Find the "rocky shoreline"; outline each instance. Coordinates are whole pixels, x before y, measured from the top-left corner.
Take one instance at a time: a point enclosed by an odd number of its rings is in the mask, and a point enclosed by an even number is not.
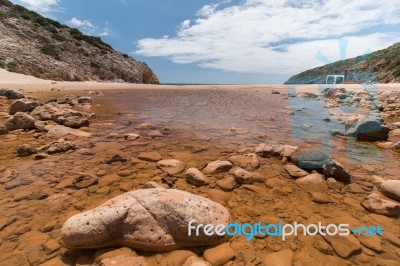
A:
[[[2,261],[8,265],[273,265],[397,265],[400,258],[400,177],[398,173],[399,131],[398,122],[386,122],[400,115],[400,95],[396,92],[379,93],[379,101],[367,93],[352,93],[342,89],[325,90],[321,95],[307,93],[295,95],[274,93],[276,98],[309,97],[326,102],[326,107],[333,109],[341,105],[369,108],[368,119],[361,115],[344,115],[332,111],[334,118],[345,125],[345,131],[331,132],[337,138],[349,138],[372,142],[380,149],[393,152],[397,160],[390,162],[394,170],[393,175],[382,176],[384,165],[354,165],[318,150],[313,144],[283,143],[259,137],[257,142],[234,141],[211,145],[208,137],[199,138],[182,134],[172,126],[153,124],[151,120],[136,122],[132,118],[124,122],[126,126],[114,126],[112,122],[118,114],[125,119],[124,114],[118,112],[105,118],[94,110],[108,104],[102,92],[88,91],[76,96],[57,91],[49,92],[38,99],[13,90],[1,89],[0,143],[3,150],[0,167],[1,203],[3,216],[0,220],[0,247]],[[284,241],[276,237],[257,237],[247,242],[244,236],[231,238],[187,237],[185,229],[189,218],[195,218],[202,223],[223,224],[233,221],[244,223],[319,223],[347,223],[354,227],[365,225],[379,225],[385,229],[383,236],[365,237],[353,234],[347,237],[313,236],[293,236]],[[246,134],[246,130],[231,128],[228,135]],[[373,131],[364,130],[366,123],[373,123]]]

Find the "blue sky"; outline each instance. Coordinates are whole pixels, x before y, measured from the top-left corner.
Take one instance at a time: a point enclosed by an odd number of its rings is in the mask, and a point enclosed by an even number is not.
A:
[[[284,1],[256,0],[122,0],[11,0],[14,2],[73,27],[78,28],[87,34],[99,36],[116,49],[150,65],[162,83],[218,83],[261,84],[282,83],[293,74],[325,64],[316,58],[317,53],[322,53],[332,62],[340,59],[362,55],[368,50],[373,51],[382,49],[400,40],[400,0],[361,0],[357,1],[339,0],[288,0]],[[338,43],[338,39],[347,39],[346,55],[341,55]]]

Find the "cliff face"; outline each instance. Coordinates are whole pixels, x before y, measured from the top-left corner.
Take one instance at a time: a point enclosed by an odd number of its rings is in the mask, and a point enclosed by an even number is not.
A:
[[[381,83],[391,83],[400,82],[400,43],[396,43],[388,48],[374,52],[365,56],[361,56],[341,61],[339,61],[306,71],[292,77],[284,84],[321,84],[325,83],[326,77],[329,74],[347,74],[346,83],[372,83],[376,82]]]
[[[21,6],[13,4],[7,0],[0,0],[0,67],[15,72],[41,78],[62,81],[104,81],[159,84],[158,78],[147,65],[115,50],[99,38],[82,34],[79,30],[68,27],[50,19],[45,18],[34,12],[28,10]]]

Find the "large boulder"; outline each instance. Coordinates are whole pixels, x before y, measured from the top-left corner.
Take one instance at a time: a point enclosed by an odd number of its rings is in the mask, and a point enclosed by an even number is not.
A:
[[[199,235],[195,235],[195,229],[191,230],[192,234],[188,235],[188,222],[194,220],[193,226],[200,224],[211,224],[215,226],[219,224],[227,225],[230,220],[230,214],[223,206],[206,198],[183,191],[171,189],[154,188],[128,192],[112,199],[94,209],[73,216],[66,221],[61,230],[61,237],[66,247],[71,248],[96,248],[121,245],[130,247],[137,250],[161,252],[181,248],[199,246],[213,245],[226,240],[226,236],[219,236],[215,234],[211,236],[204,235],[204,230],[199,230]]]
[[[3,88],[1,89],[0,90],[0,96],[7,97],[5,98],[12,99],[19,99],[24,98],[26,97],[22,94],[14,90],[9,89],[5,89]]]
[[[10,105],[9,112],[10,115],[13,115],[18,112],[29,112],[35,109],[39,104],[39,103],[26,99],[19,99],[15,101]]]
[[[35,129],[35,124],[34,126],[35,121],[34,118],[27,114],[22,112],[18,112],[8,119],[6,120],[5,125],[7,127],[8,131],[11,131],[21,129]]]
[[[378,118],[369,118],[359,122],[353,125],[346,126],[346,135],[356,138],[359,140],[368,141],[386,141],[388,138],[390,129],[383,124],[383,120]]]

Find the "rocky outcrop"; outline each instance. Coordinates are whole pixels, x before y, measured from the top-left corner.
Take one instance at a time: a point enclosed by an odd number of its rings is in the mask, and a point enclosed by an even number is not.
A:
[[[214,244],[224,241],[225,237],[216,235],[210,236],[205,235],[201,229],[199,236],[188,236],[188,222],[194,218],[196,224],[227,224],[230,219],[230,214],[223,206],[208,199],[187,192],[171,189],[159,189],[155,188],[129,192],[112,199],[96,208],[76,215],[68,219],[62,227],[62,239],[65,245],[70,248],[94,248],[119,245],[127,246],[144,251],[163,251],[176,249],[180,247],[202,246]]]
[[[0,61],[7,70],[44,79],[71,81],[86,81],[90,80],[155,84],[159,84],[158,79],[146,63],[138,61],[125,54],[120,53],[102,41],[100,37],[87,36],[78,30],[41,16],[34,12],[5,0],[0,3],[1,22],[0,27],[0,34],[2,40],[0,44]]]

